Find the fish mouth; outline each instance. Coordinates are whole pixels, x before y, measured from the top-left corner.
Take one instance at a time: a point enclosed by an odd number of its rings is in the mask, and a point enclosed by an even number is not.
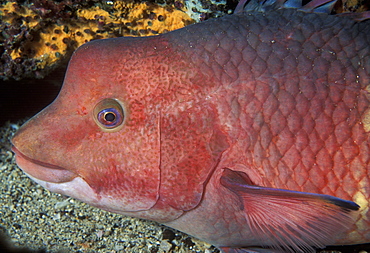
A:
[[[79,175],[70,171],[62,167],[47,163],[36,160],[29,157],[25,155],[21,152],[14,146],[12,146],[12,150],[16,156],[16,162],[19,167],[28,175],[39,180],[52,183],[62,183],[71,181]]]

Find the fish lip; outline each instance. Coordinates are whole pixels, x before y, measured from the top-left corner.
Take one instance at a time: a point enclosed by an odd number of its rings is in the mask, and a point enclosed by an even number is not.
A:
[[[25,174],[29,175],[33,178],[47,182],[54,183],[62,183],[71,181],[79,175],[66,169],[62,167],[40,161],[29,157],[24,154],[13,145],[11,149],[15,154],[16,158],[16,162],[18,166],[22,169]]]

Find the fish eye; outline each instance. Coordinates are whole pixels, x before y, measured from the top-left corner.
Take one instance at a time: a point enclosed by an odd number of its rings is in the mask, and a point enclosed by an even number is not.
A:
[[[116,99],[106,98],[108,99],[104,99],[97,104],[94,109],[94,119],[97,124],[102,130],[111,132],[118,131],[122,125],[124,121],[125,117],[124,109],[120,102]]]
[[[105,126],[105,127],[110,128],[114,127],[121,122],[119,114],[115,108],[109,108],[102,110],[98,113],[97,117],[99,122]]]

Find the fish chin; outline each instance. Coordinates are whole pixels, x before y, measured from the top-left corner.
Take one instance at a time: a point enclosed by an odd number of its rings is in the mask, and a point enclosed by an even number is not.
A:
[[[52,192],[58,193],[64,195],[77,199],[90,205],[110,212],[141,218],[142,216],[136,214],[136,212],[140,214],[139,210],[134,211],[130,210],[126,210],[126,206],[122,206],[121,200],[117,199],[112,196],[102,195],[96,192],[84,179],[80,177],[76,177],[72,180],[68,182],[59,183],[55,183],[44,181],[34,177],[26,172],[25,173],[28,177],[46,189]],[[146,210],[140,210],[145,212]]]
[[[101,198],[87,183],[87,182],[80,177],[76,177],[68,182],[58,183],[48,182],[34,177],[26,172],[24,173],[34,181],[49,191],[72,197],[95,206],[99,206],[99,202]]]

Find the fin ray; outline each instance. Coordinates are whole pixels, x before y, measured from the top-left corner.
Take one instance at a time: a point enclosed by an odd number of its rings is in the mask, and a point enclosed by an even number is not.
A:
[[[332,196],[320,194],[315,194],[279,189],[262,187],[249,185],[244,179],[247,175],[242,172],[236,172],[226,168],[223,173],[221,180],[222,185],[232,191],[238,196],[243,205],[246,219],[252,232],[254,233],[256,237],[270,243],[266,245],[278,250],[280,249],[289,252],[314,252],[314,248],[321,248],[334,243],[335,235],[345,231],[353,222],[353,211],[357,211],[359,207],[356,203],[337,198]]]

